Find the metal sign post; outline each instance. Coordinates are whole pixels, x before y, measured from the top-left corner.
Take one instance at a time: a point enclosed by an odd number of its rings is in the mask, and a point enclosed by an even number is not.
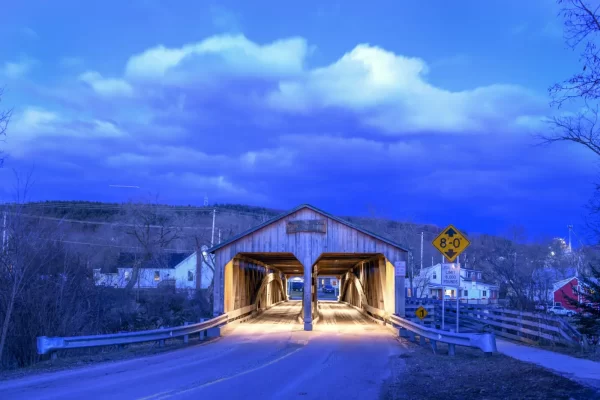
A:
[[[460,293],[460,264],[457,263],[458,275],[458,285],[456,291],[457,289],[457,297],[456,316],[456,331],[458,334],[459,330],[459,321]]]
[[[442,284],[442,330],[446,329],[445,328],[445,288]]]
[[[449,264],[442,264],[441,269],[441,278],[442,288],[444,295],[442,302],[442,329],[446,328],[445,327],[445,287],[449,287],[454,288],[456,293],[457,307],[457,314],[459,309],[459,301],[460,279],[460,268],[457,264],[451,263]],[[458,313],[457,315],[457,333],[458,331]]]

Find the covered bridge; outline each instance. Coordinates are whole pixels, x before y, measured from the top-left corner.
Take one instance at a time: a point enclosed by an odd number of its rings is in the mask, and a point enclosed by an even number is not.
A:
[[[340,291],[339,300],[377,315],[394,314],[404,315],[404,282],[408,250],[389,240],[309,205],[301,205],[220,244],[208,250],[215,256],[214,299],[214,316],[254,308],[260,310],[282,301],[288,301],[286,288],[288,279],[293,276],[304,276],[304,286],[301,316],[305,330],[312,330],[313,323],[318,317],[316,284],[318,276],[337,276],[340,280]]]

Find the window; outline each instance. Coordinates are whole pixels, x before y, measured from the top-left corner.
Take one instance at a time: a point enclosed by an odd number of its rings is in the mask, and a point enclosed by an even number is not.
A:
[[[487,297],[487,292],[488,291],[484,290],[482,292],[482,297]]]
[[[481,279],[481,273],[478,273],[477,275],[477,279]]]
[[[192,271],[188,271],[188,281],[193,281],[194,279],[194,275]]]
[[[159,281],[160,279],[160,271],[155,271],[154,274],[154,281]]]
[[[468,297],[468,290],[464,290],[464,297]]]
[[[432,279],[437,279],[437,276],[436,271],[434,271],[432,277]]]

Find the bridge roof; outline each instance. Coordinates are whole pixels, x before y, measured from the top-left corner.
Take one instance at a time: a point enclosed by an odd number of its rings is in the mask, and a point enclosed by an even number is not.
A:
[[[209,249],[208,252],[212,253],[236,241],[261,229],[279,221],[303,209],[309,209],[339,223],[356,230],[362,233],[396,248],[402,251],[408,252],[409,250],[405,247],[386,238],[365,229],[338,217],[328,213],[320,209],[309,204],[302,204],[287,212],[281,214],[231,238]]]

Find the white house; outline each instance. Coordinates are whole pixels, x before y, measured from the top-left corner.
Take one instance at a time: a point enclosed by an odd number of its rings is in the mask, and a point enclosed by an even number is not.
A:
[[[445,297],[454,299],[458,296],[462,301],[485,302],[495,302],[498,297],[498,286],[493,284],[482,282],[482,271],[472,269],[460,268],[460,289],[451,288],[445,287]],[[413,284],[415,293],[415,297],[421,298],[425,297],[442,299],[442,285],[441,278],[442,264],[437,264],[423,269],[414,279]]]
[[[145,262],[140,265],[138,280],[134,287],[141,288],[155,288],[163,286],[174,286],[179,289],[196,289],[197,252],[193,253],[165,253],[155,259]],[[121,253],[116,265],[110,268],[102,269],[94,269],[94,277],[96,285],[111,286],[119,288],[124,288],[131,278],[133,265],[140,260],[140,255],[133,253]],[[206,288],[210,285],[212,278],[212,270],[209,266],[210,260],[205,258],[212,256],[203,252],[202,259],[202,271],[201,288]]]

